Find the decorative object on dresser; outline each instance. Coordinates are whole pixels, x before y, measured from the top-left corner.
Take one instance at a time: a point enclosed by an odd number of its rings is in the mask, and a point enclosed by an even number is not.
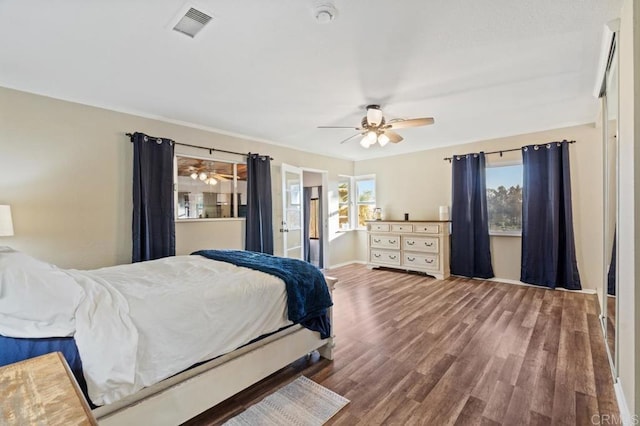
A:
[[[367,221],[367,264],[368,268],[381,267],[386,267],[426,273],[440,279],[444,279],[450,276],[449,263],[449,221]]]

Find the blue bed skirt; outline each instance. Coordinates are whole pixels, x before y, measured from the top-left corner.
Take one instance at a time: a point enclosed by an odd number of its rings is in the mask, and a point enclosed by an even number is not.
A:
[[[61,352],[66,360],[88,402],[86,383],[83,375],[82,364],[75,341],[72,337],[36,338],[13,338],[0,335],[0,367],[50,353],[55,352]]]

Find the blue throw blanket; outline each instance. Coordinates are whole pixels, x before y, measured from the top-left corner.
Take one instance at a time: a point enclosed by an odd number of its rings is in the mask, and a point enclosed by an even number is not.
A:
[[[221,261],[267,273],[281,279],[285,282],[287,295],[288,317],[293,323],[298,323],[311,330],[320,332],[322,339],[327,338],[331,335],[329,318],[326,310],[333,305],[324,276],[318,268],[306,262],[296,259],[284,258],[256,252],[236,250],[202,250],[191,254],[200,255],[214,260]]]

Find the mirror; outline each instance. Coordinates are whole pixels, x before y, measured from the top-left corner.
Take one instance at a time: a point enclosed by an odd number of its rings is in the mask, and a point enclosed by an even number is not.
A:
[[[603,126],[604,206],[604,274],[601,304],[602,310],[603,330],[607,346],[612,370],[616,376],[616,362],[617,298],[617,235],[616,228],[618,213],[618,120],[618,57],[616,49],[617,36],[614,32],[612,39],[611,48],[604,80],[604,95],[602,96]]]
[[[246,217],[247,199],[246,193],[247,185],[247,164],[241,164],[201,158],[183,156],[177,155],[176,160],[175,175],[174,179],[176,184],[176,220],[185,220]]]

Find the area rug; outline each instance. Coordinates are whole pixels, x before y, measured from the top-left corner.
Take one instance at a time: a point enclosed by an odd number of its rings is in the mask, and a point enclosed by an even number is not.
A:
[[[259,425],[272,425],[283,426],[287,425],[306,426],[319,426],[325,423],[351,401],[303,376],[295,380],[228,421],[224,425],[232,426]]]

